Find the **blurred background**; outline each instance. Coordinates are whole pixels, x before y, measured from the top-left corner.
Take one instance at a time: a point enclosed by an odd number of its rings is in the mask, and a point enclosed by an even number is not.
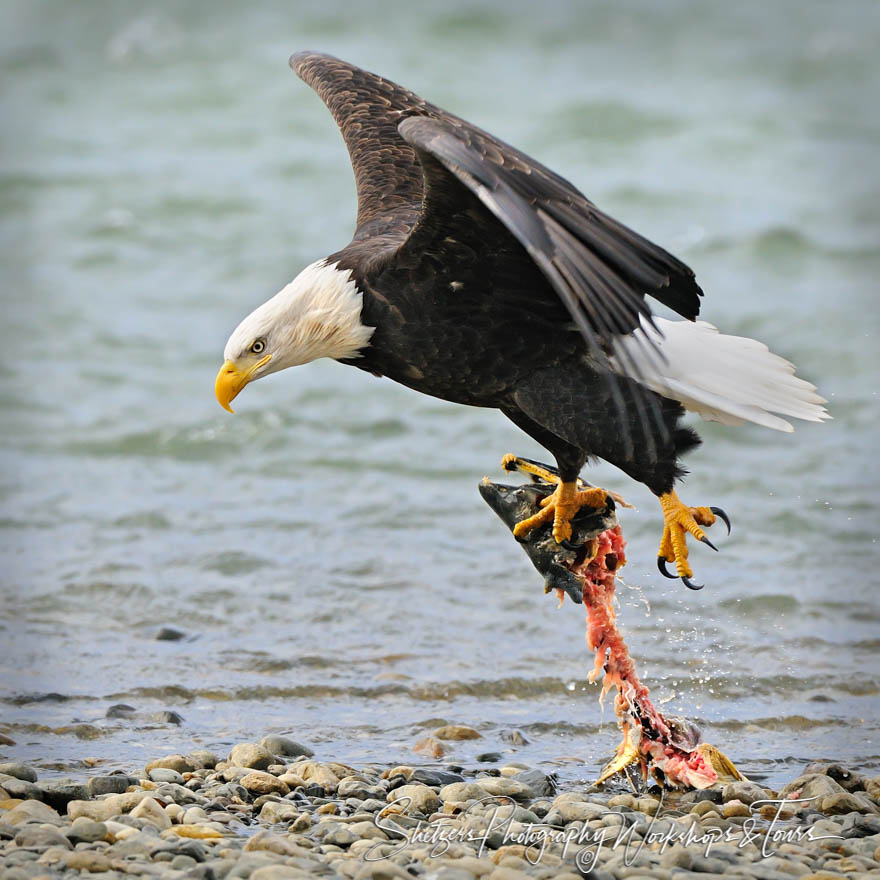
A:
[[[792,777],[805,761],[822,757],[878,767],[878,649],[877,280],[880,270],[879,10],[875,2],[519,2],[162,2],[6,0],[0,12],[2,317],[0,372],[1,731],[16,742],[2,752],[53,771],[76,769],[88,758],[127,769],[163,753],[292,732],[324,757],[353,762],[413,760],[412,744],[443,720],[477,726],[484,739],[455,745],[446,758],[470,762],[479,751],[510,750],[505,731],[522,731],[517,759],[554,766],[570,781],[591,778],[619,740],[610,701],[603,712],[586,680],[583,610],[543,596],[541,579],[476,492],[483,473],[499,480],[502,453],[547,456],[499,414],[445,404],[328,361],[289,371],[247,389],[229,417],[213,398],[225,338],[244,315],[287,283],[307,263],[343,247],[354,228],[354,185],[342,139],[320,99],[287,68],[288,54],[303,47],[327,51],[380,73],[515,144],[572,180],[600,206],[689,262],[706,292],[703,316],[728,332],[754,335],[788,358],[829,397],[834,422],[798,426],[795,435],[702,424],[703,447],[690,456],[685,500],[724,506],[735,528],[717,555],[697,545],[691,557],[704,590],[694,594],[655,573],[661,511],[648,491],[605,464],[584,475],[638,505],[620,517],[630,545],[619,614],[641,674],[664,711],[690,716],[748,773],[772,782]]]

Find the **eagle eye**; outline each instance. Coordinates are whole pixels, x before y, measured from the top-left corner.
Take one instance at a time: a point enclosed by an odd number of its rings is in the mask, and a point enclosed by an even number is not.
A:
[[[261,354],[265,350],[266,344],[265,340],[263,338],[259,338],[252,343],[250,347],[250,351],[255,354]]]

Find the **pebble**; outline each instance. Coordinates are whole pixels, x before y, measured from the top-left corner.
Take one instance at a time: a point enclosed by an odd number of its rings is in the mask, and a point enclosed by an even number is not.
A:
[[[465,725],[445,725],[435,730],[433,736],[441,740],[469,740],[481,738],[481,734],[473,728]]]
[[[476,880],[574,880],[579,875],[573,856],[583,845],[550,843],[535,866],[518,834],[540,823],[576,839],[583,832],[607,835],[591,876],[603,880],[688,880],[720,875],[755,880],[791,880],[796,877],[880,876],[880,824],[873,780],[834,764],[814,765],[782,790],[793,795],[816,794],[810,805],[784,804],[785,828],[800,827],[831,838],[811,842],[804,836],[774,844],[770,856],[762,858],[760,834],[751,844],[739,845],[744,821],[766,830],[779,807],[755,803],[774,794],[754,782],[735,782],[715,790],[665,797],[606,792],[579,785],[557,794],[554,776],[515,761],[488,771],[475,760],[442,768],[410,766],[353,768],[340,763],[315,761],[294,741],[270,734],[258,743],[237,744],[223,763],[208,751],[166,756],[148,764],[145,779],[117,773],[85,780],[33,780],[6,772],[0,782],[35,786],[36,796],[0,802],[0,875],[5,879],[96,873],[186,880],[279,880],[316,877],[331,880]],[[707,853],[704,842],[648,845],[634,853],[647,832],[682,834],[690,829],[694,835],[721,835]],[[442,854],[423,838],[408,845],[391,821],[404,831],[431,829],[437,820],[453,831]],[[621,849],[612,845],[623,824],[631,828],[634,858],[626,860]],[[58,809],[45,801],[54,795]]]
[[[110,776],[101,776],[93,777],[88,780],[87,787],[88,796],[92,798],[107,794],[120,794],[125,792],[131,784],[128,777],[120,775],[112,775]]]
[[[419,783],[411,783],[399,787],[387,793],[387,802],[391,802],[403,799],[409,799],[408,813],[419,812],[428,816],[441,808],[441,799],[432,787]]]
[[[156,759],[148,763],[145,768],[145,772],[149,777],[150,771],[160,768],[173,770],[180,774],[193,772],[196,768],[190,759],[180,754],[174,754]]]
[[[271,754],[286,757],[298,757],[300,756],[313,757],[314,753],[312,749],[292,739],[283,736],[275,735],[267,735],[260,740],[260,745]]]
[[[290,788],[285,782],[269,773],[262,771],[252,771],[239,779],[238,782],[242,786],[249,792],[259,794],[276,793],[284,796],[290,792]]]
[[[37,782],[38,777],[36,771],[32,768],[22,763],[12,762],[0,763],[0,776],[7,776],[33,783]]]
[[[152,781],[158,783],[174,783],[182,785],[185,781],[183,775],[176,770],[164,767],[155,767],[147,772],[148,778]]]
[[[413,751],[417,754],[436,759],[442,757],[445,753],[445,748],[442,742],[436,736],[429,736],[421,739],[416,742],[413,747]]]
[[[757,801],[766,800],[768,795],[764,788],[754,782],[745,780],[730,782],[722,788],[722,802],[738,801],[744,804],[749,805]]]

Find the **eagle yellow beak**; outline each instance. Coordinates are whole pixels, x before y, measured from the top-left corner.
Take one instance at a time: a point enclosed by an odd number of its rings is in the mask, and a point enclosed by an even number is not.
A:
[[[267,355],[257,362],[249,366],[244,370],[240,370],[235,362],[228,360],[222,366],[215,381],[215,393],[218,401],[223,408],[231,413],[235,413],[229,405],[251,379],[254,373],[271,359],[271,353]]]

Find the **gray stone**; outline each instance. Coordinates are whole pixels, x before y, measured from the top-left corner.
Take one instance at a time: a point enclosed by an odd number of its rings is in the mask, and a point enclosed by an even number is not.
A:
[[[852,812],[867,813],[879,813],[878,808],[868,797],[843,791],[826,796],[821,801],[821,812],[831,815],[840,815]]]
[[[15,836],[15,843],[18,847],[32,849],[46,849],[51,846],[59,846],[66,849],[73,849],[72,843],[62,833],[54,829],[37,825],[29,824],[22,828]]]
[[[0,763],[0,775],[10,776],[20,780],[35,783],[38,778],[36,771],[32,768],[22,763],[14,762],[8,762],[6,763]]]
[[[535,792],[526,784],[514,777],[490,777],[479,777],[476,781],[485,791],[494,796],[513,798],[517,800],[530,801],[535,798]]]
[[[823,774],[810,774],[801,776],[784,786],[780,793],[780,797],[807,799],[813,800],[810,806],[815,808],[824,796],[840,793],[845,790],[830,777]]]
[[[487,791],[480,785],[473,782],[459,782],[446,785],[440,790],[439,795],[440,799],[445,803],[462,803],[471,800],[481,800],[489,795]]]
[[[213,752],[203,749],[191,751],[187,757],[191,763],[198,769],[213,769],[219,761],[218,757]]]
[[[59,811],[66,810],[67,804],[73,800],[84,800],[89,798],[88,785],[68,779],[41,781],[38,785],[43,793],[42,800]]]
[[[74,844],[80,842],[92,843],[99,840],[103,840],[107,835],[107,826],[102,822],[97,822],[86,817],[82,816],[75,819],[72,824],[64,833]]]
[[[360,838],[344,825],[339,824],[332,827],[323,837],[322,843],[342,847],[347,847]]]
[[[163,626],[156,632],[155,639],[161,641],[178,641],[183,639],[187,636],[184,631],[168,626]]]
[[[275,762],[274,756],[262,746],[254,743],[244,743],[234,746],[229,755],[228,762],[230,766],[265,771],[268,766]]]
[[[93,776],[88,780],[87,784],[88,796],[93,797],[109,794],[123,794],[132,783],[129,777],[124,775]]]
[[[297,757],[302,756],[313,757],[314,753],[309,747],[290,738],[278,735],[267,735],[260,741],[260,745],[267,751],[275,755],[287,757]]]
[[[409,779],[410,783],[422,783],[429,786],[440,787],[464,781],[464,777],[457,773],[439,769],[418,767],[414,769]]]
[[[341,798],[356,798],[360,800],[366,800],[372,797],[380,798],[385,796],[385,790],[377,786],[373,786],[357,777],[348,776],[339,781],[336,795]]]
[[[555,777],[547,774],[536,768],[529,768],[518,773],[512,778],[526,785],[534,792],[537,797],[541,797],[552,796],[555,792],[557,787]]]
[[[184,781],[182,774],[172,768],[156,767],[149,771],[148,776],[151,781],[158,783],[174,783],[179,785],[183,785]]]
[[[738,800],[744,804],[748,805],[769,798],[766,792],[759,784],[749,781],[743,780],[729,783],[721,790],[722,798],[725,803],[731,801]]]
[[[853,792],[865,788],[866,777],[839,764],[823,762],[811,762],[804,770],[804,775],[819,774],[827,775],[843,787],[846,791]]]
[[[110,718],[130,718],[134,715],[136,711],[135,707],[123,703],[111,705],[105,713],[105,717]]]
[[[409,801],[407,813],[419,812],[428,816],[441,808],[441,800],[431,787],[418,783],[412,783],[395,788],[387,794],[387,802],[391,802],[403,799],[404,806]]]
[[[37,784],[8,775],[0,776],[0,786],[8,793],[11,798],[26,800],[33,799],[42,801],[43,795],[42,789]]]

